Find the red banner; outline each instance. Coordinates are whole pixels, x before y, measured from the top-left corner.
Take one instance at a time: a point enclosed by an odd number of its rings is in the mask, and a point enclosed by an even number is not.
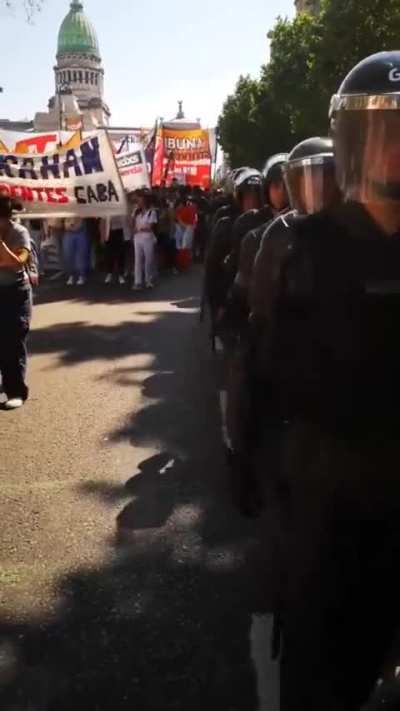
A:
[[[169,186],[174,178],[180,183],[190,185],[198,185],[204,188],[209,188],[211,181],[211,154],[208,130],[198,129],[193,130],[177,129],[168,129],[161,127],[157,132],[152,181],[153,185],[159,185],[163,180]]]

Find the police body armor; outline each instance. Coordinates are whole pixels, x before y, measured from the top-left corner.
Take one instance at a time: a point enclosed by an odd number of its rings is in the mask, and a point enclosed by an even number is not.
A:
[[[400,236],[387,239],[377,228],[360,204],[345,204],[333,213],[316,215],[294,223],[295,239],[291,243],[277,245],[280,261],[278,302],[273,337],[267,347],[273,349],[266,355],[270,363],[272,379],[287,399],[288,414],[304,414],[336,426],[358,428],[387,426],[387,421],[396,416],[400,394],[400,333],[392,326],[400,316]],[[263,295],[265,300],[266,289],[264,284]]]
[[[287,464],[285,471],[293,505],[292,537],[289,562],[290,583],[287,595],[284,623],[283,699],[293,682],[293,670],[285,677],[291,663],[306,681],[308,675],[299,663],[299,653],[304,654],[305,634],[311,645],[303,661],[311,676],[290,705],[283,702],[283,708],[314,707],[311,677],[333,696],[325,708],[359,708],[373,681],[399,623],[398,603],[400,588],[393,567],[400,550],[400,481],[397,473],[400,383],[400,333],[396,326],[400,319],[400,235],[388,238],[378,228],[361,205],[348,203],[333,211],[309,217],[292,225],[285,255],[283,241],[277,258],[275,316],[272,320],[268,303],[264,315],[260,301],[258,317],[265,315],[269,331],[264,355],[282,414],[292,421],[286,436]]]

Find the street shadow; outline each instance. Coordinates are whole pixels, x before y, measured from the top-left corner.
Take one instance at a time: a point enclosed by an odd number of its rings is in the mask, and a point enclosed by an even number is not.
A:
[[[200,308],[200,298],[198,297],[191,297],[188,299],[184,299],[173,302],[173,304],[172,305],[180,309],[195,309],[199,310]]]
[[[139,301],[152,302],[162,300],[166,298],[171,301],[185,301],[188,290],[201,271],[201,267],[194,267],[193,269],[178,276],[162,275],[153,290],[144,290],[137,292],[132,291],[130,284],[120,285],[115,284],[107,285],[103,284],[103,275],[95,274],[90,277],[85,285],[81,287],[67,287],[64,280],[50,281],[45,279],[34,291],[34,305],[50,304],[64,301],[105,304],[126,304],[128,299],[135,303]],[[192,297],[196,302],[197,297]]]
[[[153,323],[156,329],[164,320],[172,330],[174,320],[178,327],[182,316],[189,320],[193,315],[183,313],[177,314],[170,314],[158,313],[150,314],[149,322],[142,322],[133,320],[105,326],[101,325],[95,325],[82,321],[62,323],[42,328],[37,328],[32,331],[29,338],[29,350],[31,354],[58,354],[59,360],[63,365],[73,365],[87,361],[99,359],[112,360],[140,354],[157,355],[158,347],[162,347],[157,336],[150,328]]]
[[[105,480],[87,482],[79,487],[80,496],[95,497],[115,519],[115,538],[103,542],[109,558],[102,566],[82,568],[58,580],[59,606],[51,619],[20,623],[0,618],[0,707],[2,711],[143,711],[256,711],[258,704],[256,672],[251,658],[250,633],[253,613],[271,610],[274,593],[274,550],[276,535],[272,513],[256,522],[243,519],[233,506],[228,473],[221,444],[218,399],[219,377],[203,330],[199,328],[195,314],[179,310],[158,315],[154,323],[122,323],[114,327],[93,327],[80,323],[56,326],[34,332],[31,347],[35,353],[57,352],[64,363],[74,364],[98,357],[110,359],[140,352],[153,354],[152,375],[143,384],[143,407],[108,435],[110,443],[124,440],[132,445],[132,460],[136,448],[150,446],[153,453],[132,469],[128,481],[121,486]],[[129,367],[116,375],[129,380]],[[181,295],[191,304],[191,292]]]

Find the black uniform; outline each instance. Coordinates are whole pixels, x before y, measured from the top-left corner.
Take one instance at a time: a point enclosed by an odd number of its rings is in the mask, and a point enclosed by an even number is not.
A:
[[[239,208],[225,210],[225,215],[219,218],[215,224],[211,234],[205,261],[204,288],[205,297],[211,312],[215,316],[218,309],[224,302],[224,295],[226,291],[227,274],[224,268],[224,262],[230,251],[232,227],[235,219],[238,214]]]
[[[271,381],[264,371],[264,353],[259,352],[264,350],[265,329],[259,328],[262,320],[258,319],[256,328],[253,318],[249,326],[250,285],[254,279],[254,269],[257,273],[257,283],[261,287],[263,283],[263,250],[259,251],[253,271],[253,263],[261,240],[262,245],[266,240],[276,242],[275,250],[280,252],[283,248],[281,244],[290,233],[289,227],[293,218],[292,213],[279,217],[270,224],[249,232],[242,244],[240,264],[231,297],[230,309],[236,318],[230,317],[236,328],[237,344],[234,356],[235,360],[235,377],[231,379],[228,395],[228,411],[227,424],[234,455],[232,459],[237,476],[240,508],[246,514],[257,513],[264,500],[263,488],[256,463],[260,447],[267,442],[279,445],[281,430],[281,419],[273,394]],[[269,446],[269,464],[272,469],[277,469],[275,462],[279,447]]]
[[[225,292],[223,300],[225,311],[222,327],[225,331],[229,330],[234,338],[237,330],[240,326],[240,320],[241,312],[240,305],[236,299],[235,289],[233,289],[235,279],[239,266],[241,245],[247,234],[252,230],[264,226],[270,222],[273,217],[273,213],[269,207],[265,207],[259,210],[253,209],[242,214],[238,217],[233,225],[230,241],[230,250],[224,261],[223,267],[224,275],[224,286]]]
[[[295,222],[273,240],[264,240],[255,273],[265,258],[261,284],[256,278],[253,290],[254,327],[262,329],[263,337],[258,343],[258,361],[273,387],[277,411],[291,421],[285,436],[284,476],[290,491],[290,529],[287,562],[289,581],[285,594],[284,651],[282,666],[282,709],[359,709],[369,693],[399,622],[398,605],[400,586],[392,564],[400,552],[400,480],[397,474],[400,382],[400,331],[393,327],[400,317],[400,235],[388,239],[360,204],[352,204]]]

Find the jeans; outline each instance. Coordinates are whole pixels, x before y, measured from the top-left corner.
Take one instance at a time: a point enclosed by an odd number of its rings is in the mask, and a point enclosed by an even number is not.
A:
[[[0,286],[0,371],[2,378],[2,385],[8,399],[17,398],[28,399],[28,389],[25,383],[25,378],[27,359],[27,353],[26,342],[29,331],[32,307],[32,293],[30,287],[11,286]]]
[[[135,285],[138,286],[142,285],[143,269],[143,261],[144,263],[145,281],[146,285],[149,285],[154,277],[155,263],[155,246],[156,240],[154,234],[150,233],[140,233],[135,235],[134,239],[135,253]]]
[[[77,231],[65,232],[63,238],[63,246],[64,268],[67,275],[77,275],[81,277],[85,277],[87,270],[89,243],[86,231],[79,230]]]

